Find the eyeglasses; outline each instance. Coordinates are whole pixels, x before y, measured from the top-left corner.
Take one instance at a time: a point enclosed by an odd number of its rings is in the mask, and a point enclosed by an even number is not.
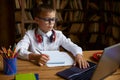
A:
[[[38,17],[39,19],[49,22],[58,20],[55,18],[47,18]]]

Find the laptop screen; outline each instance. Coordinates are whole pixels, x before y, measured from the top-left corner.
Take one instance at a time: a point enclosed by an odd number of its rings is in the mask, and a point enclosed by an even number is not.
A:
[[[105,48],[101,57],[101,59],[100,59],[96,69],[94,72],[91,80],[102,80],[103,79],[117,70],[119,66],[120,60],[120,43],[118,44],[116,44],[109,47]]]

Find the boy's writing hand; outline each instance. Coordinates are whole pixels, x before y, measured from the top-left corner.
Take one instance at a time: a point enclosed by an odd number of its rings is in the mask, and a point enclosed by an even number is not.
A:
[[[35,60],[36,61],[38,65],[42,66],[46,64],[49,59],[49,56],[45,54],[40,54],[30,53],[29,56],[29,60]]]
[[[49,56],[45,54],[40,54],[38,57],[37,61],[40,66],[42,66],[46,64],[49,59]]]
[[[83,56],[79,54],[77,54],[75,58],[75,63],[73,65],[75,66],[77,63],[79,67],[84,69],[85,68],[89,67],[89,63],[85,60]]]

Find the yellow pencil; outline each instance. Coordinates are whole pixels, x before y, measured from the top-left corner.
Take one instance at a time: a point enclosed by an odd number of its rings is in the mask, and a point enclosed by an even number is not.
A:
[[[15,47],[13,53],[12,57],[13,59],[16,53],[16,49]]]

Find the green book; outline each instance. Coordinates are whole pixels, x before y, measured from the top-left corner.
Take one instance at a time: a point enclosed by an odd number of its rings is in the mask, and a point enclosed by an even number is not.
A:
[[[38,74],[30,73],[26,73],[24,74],[16,74],[15,79],[16,80],[38,80],[37,77],[38,79]]]

